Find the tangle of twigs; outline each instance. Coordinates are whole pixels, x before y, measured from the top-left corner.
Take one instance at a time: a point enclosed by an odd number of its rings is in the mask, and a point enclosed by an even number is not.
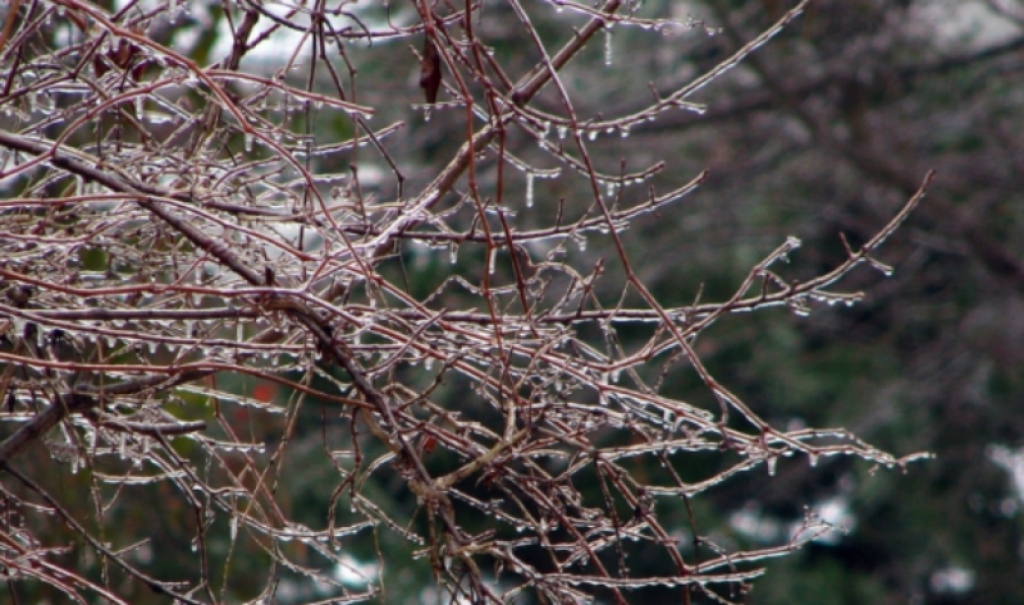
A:
[[[611,0],[597,7],[564,1],[534,7],[512,0],[501,10],[479,3],[368,7],[345,2],[121,2],[116,13],[79,0],[26,0],[6,8],[0,51],[0,292],[2,411],[0,569],[11,582],[33,578],[77,601],[135,602],[148,590],[187,603],[282,599],[284,582],[337,602],[384,598],[380,570],[354,583],[336,570],[357,573],[349,544],[393,534],[408,545],[411,560],[429,561],[438,589],[457,603],[506,603],[525,593],[544,603],[626,602],[649,588],[729,602],[760,572],[759,561],[794,550],[829,527],[812,515],[785,545],[738,552],[717,548],[692,525],[688,532],[658,514],[740,473],[774,465],[782,457],[856,456],[888,467],[907,464],[841,430],[772,428],[708,372],[694,351],[693,340],[723,315],[782,305],[803,314],[819,303],[854,303],[860,295],[832,289],[861,263],[889,271],[874,254],[921,200],[929,179],[892,221],[829,273],[796,283],[775,270],[801,243],[792,237],[757,263],[729,300],[666,308],[643,286],[621,233],[643,215],[668,213],[703,181],[703,173],[663,191],[658,180],[667,162],[617,173],[601,171],[593,156],[594,139],[627,136],[631,128],[670,112],[702,110],[690,97],[797,19],[806,0],[737,52],[688,84],[626,116],[581,116],[563,72],[588,48],[615,31],[701,31],[702,23],[643,18],[639,6]],[[384,59],[414,75],[427,68],[428,115],[452,126],[458,141],[427,167],[413,165],[402,142],[411,127],[399,112],[422,96],[412,75],[407,91],[373,90],[370,75]],[[165,522],[188,528],[192,568],[163,572],[149,537],[112,526],[136,493],[159,494]],[[282,487],[293,459],[330,469],[334,483],[315,526]],[[661,389],[666,373],[695,370],[718,405],[705,410]],[[519,30],[524,47],[513,63],[494,51],[492,18]],[[565,36],[559,46],[544,38],[534,23],[564,9]],[[700,478],[679,469],[701,452],[720,456],[722,463]],[[631,556],[664,557],[663,574],[637,576],[630,571]],[[400,486],[415,504],[396,507],[370,492],[370,485]],[[576,187],[571,201],[545,199],[540,187],[553,181]],[[583,251],[587,238],[609,242],[606,260]],[[238,582],[231,566],[257,565],[263,574]],[[82,494],[61,493],[62,480],[83,486]],[[421,259],[429,259],[433,277],[416,275]],[[624,277],[612,285],[606,263]],[[392,561],[378,546],[378,567]]]

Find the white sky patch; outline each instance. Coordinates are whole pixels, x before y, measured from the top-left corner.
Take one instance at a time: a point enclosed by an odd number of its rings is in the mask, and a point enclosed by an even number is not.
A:
[[[1008,473],[1012,482],[1018,498],[1024,503],[1024,448],[1014,450],[1005,446],[999,445],[989,445],[986,451],[988,458],[994,463]]]
[[[407,27],[415,21],[412,17],[415,13],[397,5],[391,8],[390,23],[370,18],[365,9],[380,5],[378,0],[359,0],[345,5],[345,11],[358,17],[362,24],[344,15],[327,15],[334,32],[353,27],[362,33],[363,24],[372,31],[392,31],[397,27]],[[278,28],[269,38],[246,54],[244,62],[255,61],[262,65],[283,64],[292,57],[290,55],[296,44],[303,43],[304,47],[299,57],[308,57],[313,49],[310,39],[302,33],[289,28]],[[211,55],[215,60],[229,55],[232,49],[233,40],[226,20],[221,20],[218,40]],[[287,17],[291,11],[292,4],[277,2],[270,2],[263,5],[267,11],[283,18]],[[253,32],[252,38],[256,39],[274,24],[264,18]],[[373,45],[384,44],[405,39],[384,37],[374,40]],[[302,22],[294,15],[289,19],[295,22]],[[365,44],[365,42],[350,41],[354,44]],[[282,53],[282,49],[288,49],[288,53]]]
[[[812,541],[824,544],[837,544],[842,537],[843,532],[851,530],[856,526],[856,519],[850,510],[848,499],[843,496],[836,496],[820,501],[810,508],[812,516],[835,528],[834,530],[823,529],[819,523],[809,528],[802,522],[795,522],[787,525],[780,520],[764,514],[756,504],[749,504],[729,517],[729,524],[736,532],[764,544],[777,543],[781,537],[788,536],[790,540],[803,540],[815,535]]]
[[[969,42],[976,50],[1000,44],[1020,34],[1020,27],[1012,21],[996,12],[982,0],[958,0],[951,2],[936,2],[916,4],[911,19],[926,24],[939,40],[952,43]]]
[[[935,572],[931,575],[930,582],[931,587],[934,592],[942,594],[954,593],[958,594],[970,591],[975,586],[976,575],[974,571],[967,568],[954,566],[942,569]]]
[[[851,531],[856,525],[856,519],[850,510],[849,502],[844,496],[837,496],[820,501],[812,507],[813,514],[823,521],[835,527],[835,530],[823,533],[813,541],[826,544],[837,544],[842,537],[842,532]]]
[[[335,568],[334,574],[336,579],[348,586],[356,588],[364,587],[374,581],[378,574],[378,565],[372,562],[368,563],[360,561],[347,554],[340,557],[341,561]]]
[[[739,533],[762,543],[774,543],[783,535],[784,529],[783,524],[776,519],[764,514],[756,504],[749,503],[743,508],[733,513],[729,519],[730,526]]]

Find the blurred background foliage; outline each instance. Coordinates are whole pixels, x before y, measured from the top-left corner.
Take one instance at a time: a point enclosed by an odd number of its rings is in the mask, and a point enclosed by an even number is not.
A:
[[[856,246],[884,224],[934,167],[939,174],[921,208],[882,250],[896,271],[888,279],[864,268],[845,284],[848,290],[866,289],[868,299],[852,308],[820,307],[804,318],[782,310],[723,319],[696,344],[710,370],[764,418],[780,426],[845,426],[869,442],[899,455],[926,449],[937,457],[902,474],[844,460],[782,460],[775,477],[738,477],[692,503],[699,526],[724,546],[779,543],[808,506],[848,530],[774,562],[744,601],[761,605],[808,603],[823,605],[994,605],[1019,603],[1024,542],[1021,506],[1024,495],[1024,128],[1024,4],[1011,0],[817,0],[797,23],[697,96],[709,109],[702,115],[684,112],[619,133],[603,135],[591,144],[596,164],[607,172],[639,170],[664,158],[670,168],[656,178],[661,191],[683,184],[707,168],[707,182],[672,213],[642,218],[624,237],[636,270],[665,306],[726,299],[756,261],[792,234],[805,241],[789,270],[797,277],[828,271],[845,257],[840,232]],[[697,19],[701,26],[658,33],[620,26],[610,31],[610,55],[596,44],[566,68],[563,79],[581,116],[625,114],[707,70],[765,28],[789,6],[780,0],[645,0],[637,14],[653,18]],[[436,109],[428,122],[421,111],[417,61],[407,39],[349,49],[359,77],[358,102],[378,108],[375,124],[404,119],[406,126],[389,146],[414,192],[463,139],[460,111]],[[188,538],[200,521],[163,485],[131,489],[108,514],[123,518],[115,544],[150,537],[149,557],[164,576],[191,572]],[[310,525],[321,525],[339,480],[323,454],[334,432],[350,428],[322,407],[305,404],[296,417],[309,459],[292,454],[275,488]],[[381,527],[352,552],[353,566],[382,557],[384,588],[383,603],[420,602],[431,594],[430,561],[411,558],[407,541]],[[217,57],[223,14],[193,1],[190,14],[155,35],[204,64]],[[537,58],[502,2],[487,3],[477,33],[514,75],[531,66]],[[454,270],[445,252],[408,250],[389,270],[405,272],[411,291],[430,291],[453,271],[480,274],[483,256],[466,248]],[[215,554],[231,548],[236,554],[216,573],[233,580],[225,589],[239,600],[250,598],[245,569],[262,569],[261,553],[223,527]],[[575,212],[578,179],[536,180],[536,213],[555,213],[559,197]],[[542,2],[526,3],[548,47],[563,41],[574,17]],[[397,483],[367,487],[377,506],[408,519],[417,509],[410,492]],[[253,440],[274,440],[289,419],[254,411],[244,413]],[[700,402],[710,397],[695,375],[669,375],[665,391]],[[280,602],[318,598],[287,582],[288,570],[281,570]],[[290,395],[250,381],[238,390],[258,399]],[[525,196],[525,178],[512,171],[502,193],[510,199]],[[543,166],[543,156],[526,141],[509,140],[512,151]],[[580,257],[608,255],[608,238],[591,237]],[[383,163],[369,156],[357,159],[363,178],[386,171]],[[455,403],[469,385],[452,383],[434,393]],[[87,498],[88,490],[71,484],[51,487],[65,498]],[[394,183],[383,177],[372,194],[386,201],[397,194]],[[413,20],[410,7],[390,6],[390,19],[401,24]],[[560,100],[547,89],[537,104],[557,114]],[[368,23],[384,18],[383,6],[371,3],[363,10]],[[343,496],[332,508],[340,524],[350,504]],[[38,449],[39,480],[46,483],[46,453]],[[613,284],[619,267],[609,262],[604,283]],[[687,513],[681,502],[676,517],[683,536]],[[633,559],[632,566],[657,568],[661,561]],[[426,459],[440,469],[452,466],[441,456]],[[619,297],[618,290],[599,293],[608,301]],[[693,459],[694,476],[709,474]],[[316,130],[350,127],[317,123]]]
[[[789,233],[806,242],[794,259],[793,274],[810,274],[836,264],[844,253],[837,234],[862,242],[915,189],[926,169],[938,170],[936,183],[910,224],[889,241],[882,257],[896,272],[881,282],[869,270],[849,281],[851,289],[866,288],[868,299],[852,308],[820,308],[804,319],[779,311],[722,323],[705,335],[699,349],[712,370],[759,412],[780,425],[846,426],[870,442],[897,454],[926,449],[938,457],[906,474],[877,473],[840,461],[782,463],[775,481],[733,482],[711,496],[724,525],[740,529],[736,511],[753,511],[755,527],[796,518],[802,506],[829,507],[850,529],[846,534],[779,561],[749,595],[749,603],[1019,603],[1019,574],[1024,570],[1021,515],[1024,346],[1024,219],[1023,138],[1024,5],[1011,2],[876,1],[814,2],[802,20],[704,93],[708,115],[646,125],[618,145],[626,158],[636,149],[662,149],[690,171],[710,169],[710,179],[682,212],[630,235],[646,280],[662,297],[691,296],[702,282],[706,295],[720,300],[752,261]],[[670,52],[656,43],[648,56],[671,55],[676,69],[725,57],[787,6],[766,1],[708,2],[687,6],[721,34],[685,36]],[[631,68],[640,49],[622,44],[611,70]],[[648,4],[667,15],[679,3]]]

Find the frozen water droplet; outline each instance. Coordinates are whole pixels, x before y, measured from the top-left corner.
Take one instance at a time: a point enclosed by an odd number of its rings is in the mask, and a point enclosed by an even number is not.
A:
[[[568,130],[567,126],[559,125],[557,128],[558,139],[563,139],[567,136]]]
[[[595,141],[597,137],[598,134],[597,130],[590,130],[588,133],[588,140],[591,141]]]
[[[532,171],[527,171],[526,176],[526,208],[533,208],[534,198],[534,184],[535,176]]]
[[[775,476],[777,468],[777,457],[773,456],[767,459],[767,468],[769,476]]]

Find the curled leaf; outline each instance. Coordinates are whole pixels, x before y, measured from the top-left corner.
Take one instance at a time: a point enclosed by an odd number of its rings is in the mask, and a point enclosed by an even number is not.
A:
[[[428,104],[432,104],[436,102],[442,79],[441,62],[439,53],[435,44],[428,34],[425,39],[422,59],[420,81],[420,87],[424,89],[425,99]]]

